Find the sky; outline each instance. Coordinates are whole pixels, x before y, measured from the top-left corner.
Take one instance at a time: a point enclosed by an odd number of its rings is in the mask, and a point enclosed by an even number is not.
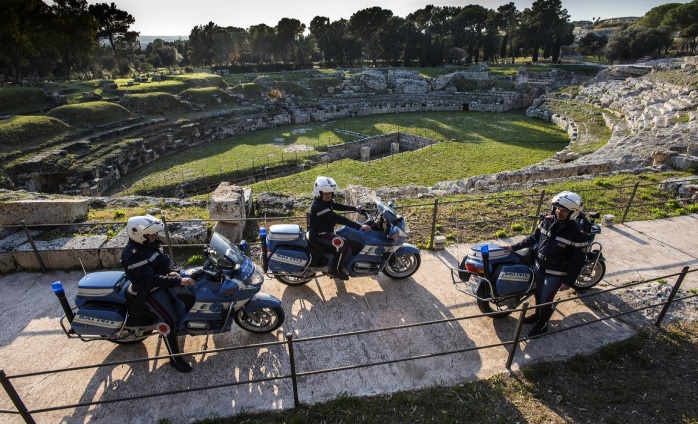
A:
[[[471,4],[478,4],[486,8],[495,10],[500,6],[513,0],[354,0],[350,1],[334,0],[257,0],[249,3],[238,0],[103,0],[101,1],[88,1],[89,4],[102,3],[115,3],[118,8],[131,14],[135,19],[135,24],[130,29],[144,35],[171,36],[188,36],[193,27],[211,22],[223,27],[230,26],[244,28],[263,23],[273,27],[284,17],[297,19],[307,27],[315,16],[323,16],[335,21],[343,18],[348,19],[357,11],[376,6],[393,11],[394,15],[403,17],[430,4],[437,6],[463,6]],[[667,3],[686,3],[691,0],[562,0],[563,7],[567,10],[573,21],[600,18],[605,19],[614,17],[641,16],[654,7]],[[520,11],[531,7],[533,0],[514,0],[515,4]]]

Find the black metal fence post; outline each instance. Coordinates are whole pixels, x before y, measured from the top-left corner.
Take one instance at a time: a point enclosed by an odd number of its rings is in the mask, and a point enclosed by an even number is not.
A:
[[[543,189],[539,197],[539,199],[536,213],[532,223],[531,232],[535,229],[538,224],[541,211],[544,199],[546,193],[545,189]]]
[[[527,301],[523,303],[523,309],[520,314],[518,319],[517,326],[515,331],[513,343],[506,363],[506,367],[509,371],[511,369],[511,365],[516,352],[519,341],[521,331],[524,320],[527,310],[529,306],[529,302]]]
[[[31,416],[23,402],[4,372],[4,370],[0,370],[0,383],[17,409],[17,410],[27,424],[34,424],[35,422]]]
[[[434,241],[436,228],[436,223],[438,208],[438,199],[437,197],[434,201],[433,212],[431,230],[429,246],[429,250],[434,248]]]
[[[161,219],[163,223],[164,227],[165,237],[166,235],[166,241],[168,245],[169,254],[171,259],[174,261],[173,249],[169,232],[167,225],[166,219],[164,215],[161,215]]]
[[[626,219],[626,217],[628,213],[635,196],[639,185],[639,181],[635,183],[633,190],[626,206],[620,223],[624,223]]]
[[[26,225],[25,219],[20,221],[24,232],[32,248],[34,253],[38,260],[44,273],[46,273],[47,269],[40,254]]]
[[[293,345],[293,336],[290,332],[286,334],[286,339],[288,343],[289,357],[291,374],[293,394],[294,400],[294,408],[298,408],[299,404],[297,385],[297,377],[296,373],[294,352]]]
[[[685,265],[682,269],[681,273],[678,278],[667,300],[654,325],[657,327],[660,327],[662,321],[672,303],[674,298],[686,275],[688,271],[689,267]]]

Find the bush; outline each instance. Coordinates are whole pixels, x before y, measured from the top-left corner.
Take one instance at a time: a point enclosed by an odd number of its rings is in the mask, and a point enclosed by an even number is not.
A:
[[[187,259],[187,265],[191,266],[195,266],[203,264],[205,262],[205,258],[201,255],[196,254],[198,255],[193,255]]]

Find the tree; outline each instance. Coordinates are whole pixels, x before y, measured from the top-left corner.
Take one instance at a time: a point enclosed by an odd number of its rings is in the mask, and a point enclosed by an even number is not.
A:
[[[655,28],[659,27],[667,14],[669,12],[682,4],[678,3],[667,3],[662,5],[655,7],[651,9],[643,16],[638,20],[637,25],[638,25],[650,28]]]
[[[387,22],[389,18],[393,15],[392,11],[376,7],[371,7],[357,12],[350,17],[349,23],[349,27],[351,31],[363,44],[368,53],[369,58],[376,66],[376,43],[374,43],[374,36]]]
[[[500,30],[504,32],[500,49],[500,57],[504,58],[507,57],[506,53],[508,44],[511,59],[511,63],[515,64],[515,53],[513,43],[513,33],[518,28],[521,14],[518,10],[513,2],[508,3],[508,4],[500,6],[497,10],[497,15],[496,19],[498,20]]]
[[[391,64],[398,65],[405,52],[405,34],[407,23],[403,17],[392,16],[378,33],[377,37],[380,48],[380,52],[379,57]]]
[[[562,8],[561,0],[535,0],[531,8],[523,10],[519,34],[524,45],[530,48],[533,62],[538,62],[541,46],[543,50],[544,57],[552,57],[553,61],[557,61],[562,46],[570,44],[573,40],[572,35],[572,27],[569,22],[569,16],[566,9]]]
[[[212,22],[210,22],[204,26],[195,26],[189,34],[188,55],[192,66],[211,65],[215,62],[214,36],[217,26]]]
[[[328,41],[327,44],[326,59],[340,65],[345,66],[355,63],[361,56],[362,45],[351,33],[349,29],[349,22],[345,18],[331,23],[327,32]]]
[[[654,28],[650,28],[637,25],[633,25],[626,29],[617,32],[611,35],[606,46],[605,53],[609,61],[622,61],[635,60],[644,56],[653,55],[660,56],[663,50],[670,46],[673,40],[671,33],[671,29],[667,27]]]
[[[302,35],[306,28],[306,26],[296,19],[282,18],[278,23],[276,29],[276,37],[283,61],[287,61],[288,54],[290,51],[292,62],[297,63],[297,56],[301,57],[300,63],[304,61],[304,55],[301,51],[298,56],[296,53],[296,47],[301,45],[297,42]]]
[[[676,29],[680,32],[680,36],[687,40],[690,51],[695,52],[698,45],[698,0],[694,0],[693,2],[679,5],[667,12],[662,21],[662,24]]]
[[[110,5],[103,3],[99,3],[88,7],[89,12],[94,16],[98,23],[98,27],[96,35],[98,39],[104,39],[108,40],[114,54],[119,69],[122,73],[124,69],[119,56],[116,45],[120,41],[129,41],[133,34],[129,34],[129,28],[135,22],[135,18],[127,12],[117,8],[113,1]]]
[[[271,62],[274,56],[275,50],[276,33],[275,29],[265,24],[258,24],[249,28],[248,30],[251,48],[251,58],[255,61],[260,62]]]
[[[0,63],[0,69],[11,76],[13,81],[17,83],[26,75],[37,72],[41,68],[44,73],[53,69],[53,57],[56,56],[55,46],[52,42],[51,20],[50,9],[46,4],[39,0],[27,0],[25,1],[10,1],[3,4],[3,12],[0,16]]]
[[[325,61],[325,52],[327,48],[328,38],[328,34],[330,22],[329,18],[321,16],[315,16],[311,21],[309,27],[310,32],[316,39],[320,50],[322,55],[322,60]]]
[[[607,44],[608,42],[608,37],[604,35],[599,35],[593,32],[590,32],[580,39],[578,49],[581,54],[594,56],[595,55],[600,58],[601,53]]]
[[[55,0],[51,10],[53,16],[52,27],[55,32],[54,42],[60,57],[60,64],[64,77],[69,78],[75,67],[88,68],[96,42],[95,35],[97,28],[97,23],[88,9],[87,0]]]

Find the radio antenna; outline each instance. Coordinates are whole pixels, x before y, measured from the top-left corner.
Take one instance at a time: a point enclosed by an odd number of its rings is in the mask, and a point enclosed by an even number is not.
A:
[[[78,255],[78,259],[80,263],[83,270],[84,275],[87,275],[84,265],[82,262],[81,258]]]

